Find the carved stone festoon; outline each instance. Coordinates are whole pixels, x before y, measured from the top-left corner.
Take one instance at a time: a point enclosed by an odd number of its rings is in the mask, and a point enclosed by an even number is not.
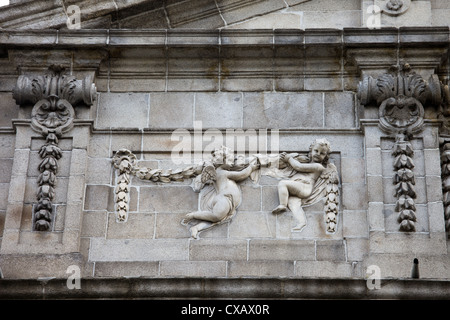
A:
[[[199,210],[194,212],[188,213],[181,223],[189,228],[192,237],[197,238],[199,232],[231,220],[234,216],[242,199],[242,194],[238,183],[249,177],[256,183],[261,175],[266,175],[281,179],[278,188],[282,188],[285,183],[296,183],[296,187],[302,189],[298,193],[305,195],[301,198],[296,195],[288,195],[287,203],[283,206],[283,210],[273,210],[277,214],[290,209],[297,224],[292,231],[301,231],[306,225],[306,217],[302,207],[324,200],[324,218],[327,232],[334,233],[337,227],[337,218],[339,210],[339,180],[337,170],[334,164],[328,162],[330,152],[329,143],[324,139],[318,139],[311,144],[309,155],[305,156],[297,153],[274,155],[267,155],[257,154],[243,160],[234,156],[234,152],[223,146],[212,153],[211,159],[203,160],[197,165],[175,170],[169,169],[164,170],[141,167],[137,165],[136,156],[128,149],[119,149],[113,157],[112,162],[117,171],[115,194],[115,200],[116,222],[126,222],[128,217],[130,196],[129,191],[130,175],[143,180],[166,183],[193,179],[192,184],[193,191],[200,193]],[[318,154],[317,146],[326,149],[326,153]],[[311,167],[318,169],[311,173]],[[226,190],[225,194],[221,194],[221,190]]]
[[[152,169],[138,166],[136,157],[130,150],[122,148],[115,153],[112,160],[113,165],[118,171],[118,175],[116,180],[115,199],[116,221],[119,222],[126,222],[128,218],[129,206],[129,201],[130,197],[129,192],[130,176],[132,175],[137,177],[140,179],[155,182],[162,182],[167,183],[171,181],[182,181],[185,179],[195,177],[194,167],[190,166],[184,169],[173,170]]]
[[[415,183],[415,176],[413,171],[414,165],[413,159],[414,152],[407,133],[398,133],[393,147],[392,154],[394,157],[394,173],[395,195],[397,199],[395,210],[399,213],[397,221],[400,223],[400,230],[405,231],[415,231],[416,213],[415,215],[416,209],[414,200],[416,197],[416,192],[414,187]]]
[[[398,219],[401,231],[415,231],[416,211],[414,200],[416,197],[413,159],[414,153],[410,140],[423,129],[425,107],[441,107],[440,111],[448,109],[448,86],[443,85],[439,80],[437,75],[433,75],[426,81],[412,70],[409,64],[406,63],[400,66],[393,66],[388,73],[382,75],[376,79],[370,76],[365,77],[359,84],[357,96],[363,105],[368,105],[375,103],[379,109],[379,127],[388,134],[396,138],[392,152],[393,158],[394,176],[393,183],[395,184],[396,210],[399,214]]]
[[[37,231],[47,231],[51,229],[54,213],[54,209],[52,204],[55,194],[56,175],[58,170],[58,160],[63,156],[58,144],[59,139],[65,133],[72,129],[75,116],[74,106],[81,104],[91,105],[96,97],[96,88],[90,76],[82,80],[78,80],[73,76],[65,74],[65,67],[53,65],[48,68],[48,74],[32,77],[23,75],[18,78],[16,86],[13,91],[13,96],[19,106],[34,104],[31,115],[31,125],[32,129],[45,137],[46,143],[41,147],[39,154],[42,159],[38,168],[40,173],[38,180],[37,203],[33,205],[33,228]]]

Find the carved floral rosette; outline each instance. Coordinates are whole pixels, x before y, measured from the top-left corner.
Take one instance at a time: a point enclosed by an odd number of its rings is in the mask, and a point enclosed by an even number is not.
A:
[[[13,96],[18,105],[34,104],[31,114],[31,128],[45,137],[46,143],[41,147],[39,154],[42,159],[39,165],[40,174],[38,180],[37,204],[33,204],[33,229],[37,231],[49,231],[53,220],[54,210],[52,203],[55,194],[56,176],[58,168],[58,160],[63,156],[58,144],[59,138],[65,133],[72,129],[75,116],[74,106],[81,103],[91,106],[95,99],[96,89],[91,78],[87,77],[83,80],[77,80],[74,76],[66,75],[64,67],[53,65],[48,68],[48,73],[42,76],[31,77],[23,75],[18,78],[16,86],[13,91]]]
[[[375,5],[379,6],[383,13],[384,13],[390,16],[398,16],[404,14],[410,8],[411,4],[411,0],[376,0]]]

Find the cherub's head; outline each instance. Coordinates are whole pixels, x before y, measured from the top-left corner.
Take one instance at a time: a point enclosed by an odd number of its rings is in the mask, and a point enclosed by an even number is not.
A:
[[[228,148],[224,146],[223,146],[219,148],[217,148],[211,152],[212,156],[212,160],[213,164],[217,167],[222,165],[233,166],[234,162],[234,153]]]
[[[331,151],[330,143],[324,138],[320,139],[316,139],[310,146],[309,153],[309,158],[310,158],[312,162],[320,163],[324,165],[326,165],[328,162]]]

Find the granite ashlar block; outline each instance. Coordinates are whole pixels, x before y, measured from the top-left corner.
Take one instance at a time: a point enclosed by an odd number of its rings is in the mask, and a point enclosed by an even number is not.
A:
[[[159,262],[146,262],[127,261],[123,262],[95,262],[94,276],[97,277],[154,277],[158,276],[159,270]]]
[[[96,126],[99,128],[112,128],[116,127],[123,128],[143,128],[148,126],[149,95],[145,93],[136,93],[131,92],[127,93],[101,93],[99,98],[96,121]],[[124,106],[126,106],[126,112],[124,112]]]
[[[346,261],[345,250],[344,244],[342,240],[316,240],[316,257],[318,261]]]
[[[116,223],[116,213],[108,213],[108,224],[106,235],[106,239],[149,239],[153,238],[154,232],[154,227],[155,213],[130,213],[126,222],[124,223]]]
[[[260,261],[228,261],[228,276],[231,277],[294,277],[294,261],[272,261],[262,260]]]
[[[249,260],[315,260],[315,243],[311,240],[281,240],[251,239],[249,245]]]
[[[186,213],[198,210],[198,193],[195,193],[190,186],[158,185],[148,187],[140,187],[139,204],[139,208],[140,212],[161,212],[182,213]]]
[[[244,128],[301,128],[322,127],[324,122],[323,107],[323,93],[244,93]]]
[[[227,277],[227,261],[160,261],[160,277],[193,277],[198,278],[221,277]]]
[[[115,239],[91,238],[91,245],[89,253],[89,261],[152,261],[175,260],[188,260],[188,253],[189,239]]]
[[[235,239],[199,239],[197,240],[191,240],[189,246],[189,260],[195,261],[196,260],[212,261],[217,260],[223,261],[234,260],[247,260],[247,240]]]
[[[360,272],[360,268],[356,265],[352,263],[341,261],[295,261],[295,273],[296,277],[319,278],[349,278],[361,276]]]

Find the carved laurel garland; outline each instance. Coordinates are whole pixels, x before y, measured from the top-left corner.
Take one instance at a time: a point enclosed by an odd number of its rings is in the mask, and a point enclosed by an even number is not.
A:
[[[130,193],[129,185],[130,181],[130,175],[133,175],[140,179],[155,182],[159,182],[168,183],[172,181],[182,181],[196,176],[201,172],[195,172],[194,167],[190,166],[184,169],[171,170],[153,169],[144,167],[140,167],[137,165],[136,156],[129,150],[122,148],[115,153],[112,160],[113,165],[118,171],[118,175],[116,179],[115,198],[116,222],[126,222],[128,218]]]
[[[442,181],[443,197],[444,213],[446,232],[450,231],[450,139],[443,139],[441,146],[441,169]]]
[[[395,170],[393,182],[395,185],[395,195],[397,199],[395,210],[399,212],[398,221],[400,224],[400,230],[405,231],[415,231],[415,227],[416,217],[415,213],[416,209],[414,200],[416,197],[415,186],[415,176],[413,171],[414,165],[413,159],[414,152],[407,135],[403,133],[399,133],[397,136],[393,147],[392,154],[395,157],[394,162],[394,168]]]
[[[31,115],[31,128],[45,137],[46,142],[40,149],[39,154],[42,159],[39,165],[40,174],[37,181],[39,186],[37,194],[37,203],[33,205],[33,229],[37,231],[47,231],[51,229],[54,214],[53,201],[55,196],[56,176],[58,169],[58,160],[63,156],[58,143],[62,135],[72,129],[75,116],[74,106],[81,103],[91,105],[95,99],[96,88],[91,78],[87,77],[83,80],[77,80],[74,76],[66,75],[64,67],[57,65],[50,66],[46,75],[33,77],[20,76],[13,91],[13,96],[18,105],[34,104]]]

